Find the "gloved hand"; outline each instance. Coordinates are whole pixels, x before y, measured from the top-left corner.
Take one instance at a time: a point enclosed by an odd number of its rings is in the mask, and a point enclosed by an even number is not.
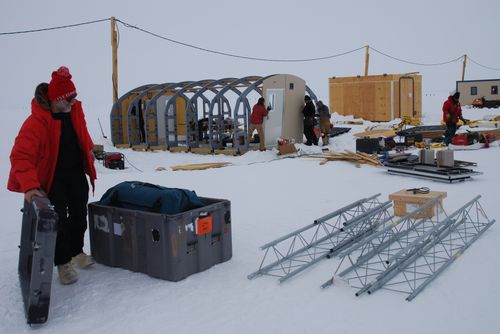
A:
[[[33,197],[46,197],[45,193],[42,191],[36,188],[35,188],[27,191],[26,190],[25,196],[24,196],[27,201],[31,203]]]
[[[267,109],[267,111],[273,110],[272,109],[271,105],[268,105],[266,109]]]

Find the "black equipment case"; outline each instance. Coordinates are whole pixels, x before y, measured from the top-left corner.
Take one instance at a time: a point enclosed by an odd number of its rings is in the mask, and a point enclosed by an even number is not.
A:
[[[55,248],[57,232],[57,215],[47,198],[34,197],[31,203],[24,201],[19,259],[18,271],[25,310],[25,314],[28,324],[41,324],[47,321],[49,309]]]
[[[360,138],[356,139],[356,151],[365,153],[370,154],[378,153],[381,148],[379,141],[379,139],[375,138]]]

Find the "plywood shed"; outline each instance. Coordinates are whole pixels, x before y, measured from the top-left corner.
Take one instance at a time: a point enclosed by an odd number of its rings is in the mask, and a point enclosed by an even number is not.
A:
[[[330,108],[331,113],[336,112],[342,115],[352,115],[357,118],[362,118],[365,120],[382,122],[405,117],[420,118],[422,109],[421,105],[422,97],[422,76],[411,72],[410,74],[389,74],[351,77],[333,77],[329,78]]]

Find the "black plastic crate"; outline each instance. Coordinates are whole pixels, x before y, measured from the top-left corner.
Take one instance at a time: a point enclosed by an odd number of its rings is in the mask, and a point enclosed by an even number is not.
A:
[[[89,204],[89,226],[91,253],[97,262],[105,265],[127,269],[170,281],[179,281],[190,275],[207,269],[218,263],[228,261],[232,256],[230,201],[226,200],[199,197],[205,205],[200,208],[194,209],[173,215],[160,214],[101,205],[97,202]]]
[[[375,138],[359,138],[357,139],[356,140],[356,151],[371,154],[379,152],[381,148],[380,144],[379,139]]]

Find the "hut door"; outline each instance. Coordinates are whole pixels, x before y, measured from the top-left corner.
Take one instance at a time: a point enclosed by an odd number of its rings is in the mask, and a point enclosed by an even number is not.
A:
[[[265,98],[266,107],[270,105],[272,109],[269,112],[267,119],[264,119],[265,145],[275,145],[278,139],[282,133],[283,113],[284,109],[284,89],[267,89],[267,95]]]
[[[400,114],[400,118],[407,117],[415,117],[416,115],[414,93],[415,89],[414,88],[414,79],[411,77],[402,77],[399,79],[399,83],[400,111],[399,109]]]
[[[165,113],[165,108],[167,100],[167,96],[162,96],[157,99],[155,113],[156,111],[156,117],[158,136],[158,145],[166,145],[167,143],[166,136]],[[154,131],[154,129],[150,127],[150,131]]]

